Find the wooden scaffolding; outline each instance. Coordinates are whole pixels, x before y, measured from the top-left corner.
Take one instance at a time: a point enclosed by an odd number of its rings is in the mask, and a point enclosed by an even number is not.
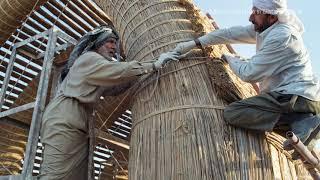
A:
[[[32,6],[27,10],[21,10],[19,16],[24,18],[16,19],[21,23],[15,27],[7,26],[0,26],[1,32],[9,31],[14,33],[2,33],[0,38],[2,45],[0,50],[1,72],[0,76],[2,93],[0,127],[1,125],[0,171],[0,175],[14,175],[22,173],[24,177],[32,173],[35,177],[39,171],[41,161],[42,145],[38,141],[38,133],[39,121],[44,106],[54,95],[60,72],[70,53],[75,43],[87,32],[100,25],[107,24],[112,24],[104,12],[92,1],[88,0],[81,1],[53,0],[55,1],[13,2],[8,5],[10,11],[14,6],[18,7],[14,12],[18,11],[21,4],[26,8]],[[95,143],[93,151],[93,169],[95,178],[106,179],[127,179],[129,140],[131,124],[131,112],[124,107],[116,107],[122,98],[103,97],[98,103],[96,111],[95,136]],[[5,18],[0,21],[6,25],[11,21],[3,22]],[[4,16],[11,12],[3,12]],[[51,34],[52,40],[48,37]],[[48,67],[53,63],[52,68]],[[49,88],[46,94],[46,87]]]

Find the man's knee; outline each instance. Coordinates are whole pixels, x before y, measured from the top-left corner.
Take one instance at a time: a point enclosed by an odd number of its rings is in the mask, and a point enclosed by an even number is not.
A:
[[[230,106],[225,107],[223,115],[224,116],[224,120],[228,123],[232,125],[236,125],[238,124],[237,121],[239,121],[239,109],[234,107],[236,106],[232,104],[228,105]]]

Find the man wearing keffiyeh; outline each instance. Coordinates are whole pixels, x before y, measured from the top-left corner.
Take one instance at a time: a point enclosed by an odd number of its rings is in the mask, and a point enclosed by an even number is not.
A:
[[[216,30],[205,35],[193,41],[179,43],[173,51],[181,54],[180,58],[185,57],[191,49],[197,47],[220,44],[228,44],[239,43],[256,44],[256,54],[249,59],[245,59],[234,55],[226,54],[221,58],[227,61],[232,71],[244,81],[254,84],[259,83],[258,94],[259,95],[232,103],[224,109],[224,117],[227,122],[235,126],[258,131],[270,131],[281,127],[282,130],[291,130],[298,136],[305,145],[312,149],[314,144],[309,141],[315,140],[320,128],[320,86],[319,79],[314,75],[308,53],[304,45],[302,37],[304,30],[303,24],[293,11],[287,9],[287,0],[253,0],[252,12],[248,20],[253,24],[246,26],[236,26],[229,28]]]
[[[38,178],[42,180],[54,179],[77,180],[81,180],[88,179],[88,154],[89,150],[88,135],[88,123],[89,117],[93,110],[93,104],[96,103],[101,96],[114,96],[123,92],[131,86],[142,75],[158,70],[171,60],[175,60],[176,54],[172,52],[161,54],[159,58],[153,63],[141,63],[137,61],[123,62],[114,61],[115,53],[119,53],[118,46],[118,35],[111,27],[99,27],[83,36],[75,47],[70,55],[66,66],[61,77],[62,81],[56,96],[47,106],[43,116],[40,134],[41,142],[44,146],[42,163],[40,169],[40,174]]]

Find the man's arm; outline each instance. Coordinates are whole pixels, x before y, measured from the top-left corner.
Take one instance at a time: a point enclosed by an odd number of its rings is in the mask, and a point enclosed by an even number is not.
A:
[[[72,68],[76,68],[76,72],[75,70],[74,73],[78,73],[86,79],[87,83],[98,86],[114,86],[129,82],[134,80],[138,78],[142,75],[150,72],[154,70],[153,63],[141,63],[136,61],[126,62],[118,62],[110,61],[106,59],[102,56],[97,53],[92,52],[88,52],[81,56],[75,63]]]
[[[199,38],[198,38],[202,46],[205,46],[219,44],[234,44],[238,43],[255,44],[256,42],[256,33],[252,24],[247,26],[237,26],[229,28],[223,29],[219,29],[211,32]]]
[[[96,53],[89,59],[87,59],[86,63],[81,68],[84,74],[87,82],[90,84],[100,86],[111,86],[123,84],[135,80],[144,74],[150,73],[161,68],[167,63],[172,60],[176,60],[178,54],[171,52],[161,54],[159,58],[153,63],[133,61],[127,62],[117,62],[109,61]]]
[[[192,49],[199,45],[203,47],[210,45],[223,44],[245,43],[253,44],[256,43],[256,34],[252,25],[248,25],[250,26],[237,26],[225,29],[219,29],[211,32],[203,36],[198,38],[198,42],[195,40],[179,43],[173,51],[174,51],[181,54],[185,54],[189,52]]]
[[[225,55],[225,57],[234,73],[238,76],[244,81],[252,83],[260,82],[264,79],[273,75],[283,67],[287,61],[287,56],[290,52],[287,46],[290,37],[279,37],[268,40],[265,44],[250,60],[245,61],[240,59],[241,58]]]

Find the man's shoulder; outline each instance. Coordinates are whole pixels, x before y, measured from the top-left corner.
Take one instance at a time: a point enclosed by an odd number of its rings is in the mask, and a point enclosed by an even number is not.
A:
[[[87,51],[89,52],[84,53],[77,58],[73,66],[77,68],[86,68],[91,66],[97,63],[97,61],[103,57],[101,55],[97,53],[92,51]]]
[[[285,39],[289,38],[293,33],[292,28],[290,26],[283,23],[280,23],[278,24],[272,29],[268,35],[268,39],[272,39],[276,40]]]
[[[98,53],[93,51],[89,51],[84,53],[80,56],[79,57],[79,58],[86,59],[96,58],[103,57]]]

